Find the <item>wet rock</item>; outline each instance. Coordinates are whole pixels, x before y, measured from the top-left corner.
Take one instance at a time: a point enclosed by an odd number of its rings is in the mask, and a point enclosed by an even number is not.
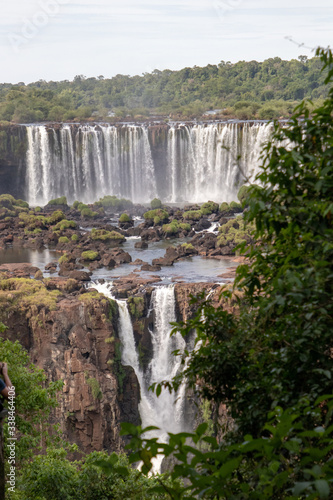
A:
[[[90,273],[84,271],[74,270],[75,271],[70,271],[68,274],[68,278],[70,278],[79,281],[90,281],[90,277],[92,273],[88,272]]]
[[[114,259],[112,254],[104,254],[102,257],[101,262],[103,265],[104,266],[110,269],[114,268],[116,266],[116,262]]]
[[[211,225],[211,221],[210,223],[207,219],[200,219],[196,225],[194,226],[194,230],[197,231],[201,231],[207,229],[209,229]]]
[[[134,247],[140,249],[144,249],[148,248],[148,243],[145,241],[139,241],[135,243]]]
[[[144,263],[141,267],[141,271],[151,271],[156,272],[161,270],[161,266],[159,265],[151,265],[147,263]]]

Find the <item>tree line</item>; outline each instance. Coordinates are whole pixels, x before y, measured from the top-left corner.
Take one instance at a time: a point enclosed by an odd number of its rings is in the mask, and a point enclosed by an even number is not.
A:
[[[50,121],[96,120],[146,119],[155,115],[174,118],[194,118],[203,116],[208,110],[220,110],[216,116],[220,118],[259,119],[288,118],[297,103],[305,98],[313,100],[317,106],[327,96],[328,88],[324,83],[325,76],[321,71],[321,64],[318,57],[299,56],[299,58],[288,61],[276,57],[260,62],[254,61],[233,63],[222,61],[217,65],[210,64],[204,67],[188,67],[178,71],[165,70],[161,71],[156,69],[150,73],[133,76],[119,74],[111,78],[101,76],[88,78],[83,75],[76,75],[72,81],[65,80],[57,82],[40,80],[34,83],[0,84],[0,120],[19,123]]]

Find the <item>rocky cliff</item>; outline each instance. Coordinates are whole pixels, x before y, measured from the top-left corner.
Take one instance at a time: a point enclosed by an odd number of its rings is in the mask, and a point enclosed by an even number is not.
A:
[[[77,443],[84,452],[96,450],[121,451],[124,443],[119,434],[121,422],[125,421],[140,424],[138,407],[140,396],[139,384],[132,368],[121,365],[121,349],[118,333],[118,321],[119,313],[117,303],[94,290],[86,290],[80,282],[72,279],[54,278],[35,280],[15,276],[35,271],[27,265],[12,265],[12,269],[0,275],[0,320],[9,327],[4,336],[13,341],[18,340],[29,351],[32,361],[45,371],[49,380],[63,380],[64,384],[59,399],[59,405],[52,417],[54,422],[59,422],[65,439]],[[149,327],[153,319],[153,312],[148,310],[153,287],[139,280],[128,287],[126,295],[142,366],[148,366],[152,351]],[[178,283],[175,287],[177,318],[184,321],[193,313],[193,306],[189,305],[190,295],[199,293],[202,289],[211,289],[212,285],[204,283],[194,284]],[[118,289],[123,293],[121,282]]]

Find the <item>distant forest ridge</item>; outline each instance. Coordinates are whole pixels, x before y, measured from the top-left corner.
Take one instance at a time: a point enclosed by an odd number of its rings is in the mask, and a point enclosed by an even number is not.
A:
[[[43,80],[28,84],[0,84],[0,122],[26,123],[49,121],[92,121],[144,120],[156,116],[177,119],[209,118],[268,119],[289,117],[296,104],[304,98],[312,99],[316,105],[326,97],[328,90],[324,83],[325,75],[321,70],[321,61],[316,57],[309,59],[305,56],[299,56],[297,60],[286,61],[276,57],[260,62],[254,61],[233,63],[222,61],[217,65],[209,65],[202,67],[185,68],[178,71],[158,70],[138,76],[118,75],[112,78],[76,76],[73,81],[47,82]]]

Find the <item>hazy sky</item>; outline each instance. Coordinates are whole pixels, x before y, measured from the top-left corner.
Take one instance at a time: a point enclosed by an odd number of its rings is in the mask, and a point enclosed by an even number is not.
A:
[[[331,45],[333,33],[333,0],[226,0],[110,0],[46,0],[2,0],[0,23],[0,82],[29,82],[39,80],[72,80],[75,75],[110,77],[119,73],[133,75],[151,71],[155,69],[178,69],[188,66],[203,66],[209,63],[217,64],[222,60],[236,62],[240,60],[261,60],[277,56],[286,59],[296,58],[301,54],[312,55],[311,47]],[[300,48],[286,39],[288,36],[305,45]]]

